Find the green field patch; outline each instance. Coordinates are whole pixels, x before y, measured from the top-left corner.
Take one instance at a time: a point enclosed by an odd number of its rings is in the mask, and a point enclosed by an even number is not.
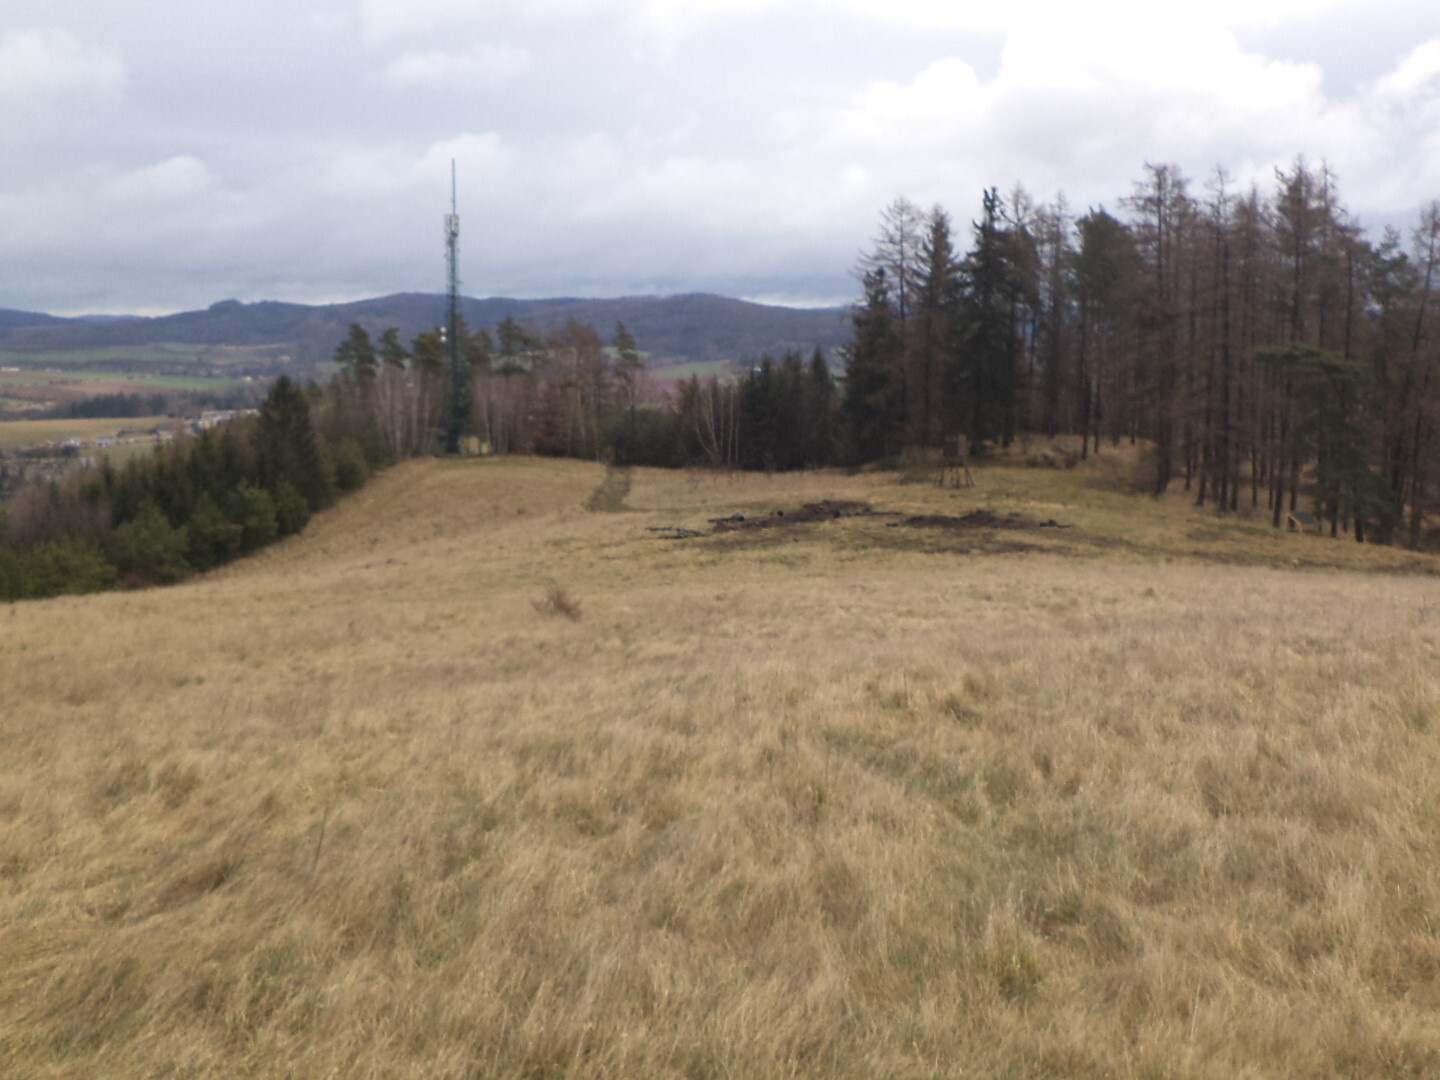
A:
[[[152,374],[105,370],[22,369],[18,371],[0,371],[0,388],[63,387],[68,396],[75,396],[76,392],[115,393],[130,390],[212,390],[233,388],[244,384],[244,377],[212,375]]]
[[[77,381],[81,376],[50,370],[23,370],[0,370],[0,387],[23,387],[40,386]]]
[[[71,368],[110,367],[128,365],[180,365],[219,368],[271,363],[289,349],[281,346],[247,346],[165,343],[71,349],[35,350],[0,350],[0,367],[17,367],[29,369],[59,366]]]

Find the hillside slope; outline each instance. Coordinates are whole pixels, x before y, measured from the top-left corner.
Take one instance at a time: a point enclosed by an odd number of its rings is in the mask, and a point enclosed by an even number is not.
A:
[[[351,322],[360,322],[377,334],[396,325],[406,340],[445,321],[446,301],[441,295],[402,294],[352,303],[316,306],[273,302],[245,303],[224,301],[204,310],[154,318],[95,321],[0,313],[0,348],[28,353],[158,345],[170,343],[274,349],[287,354],[301,367],[313,368],[329,361]],[[493,327],[509,316],[543,334],[574,318],[591,325],[608,341],[617,322],[624,322],[654,363],[719,360],[750,360],[765,352],[778,356],[792,348],[808,353],[818,346],[829,353],[849,339],[850,328],[844,310],[782,308],[708,295],[606,299],[462,299],[462,315],[472,328]]]
[[[1060,470],[985,467],[967,492],[895,484],[893,476],[621,474],[570,461],[409,462],[260,557],[173,589],[21,604],[0,612],[0,747],[0,1071],[7,1075],[1049,1076],[1426,1075],[1440,1070],[1440,869],[1440,585],[1433,560],[1233,522],[1112,490],[1124,461]]]
[[[52,326],[61,324],[63,320],[48,315],[7,309],[0,309],[0,336],[16,329],[40,326]]]

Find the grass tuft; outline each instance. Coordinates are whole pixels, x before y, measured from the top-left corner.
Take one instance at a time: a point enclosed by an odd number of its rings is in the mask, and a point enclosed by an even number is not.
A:
[[[544,597],[534,603],[535,609],[545,615],[560,616],[578,622],[582,614],[579,602],[573,598],[565,588],[557,583],[551,582],[547,587]]]

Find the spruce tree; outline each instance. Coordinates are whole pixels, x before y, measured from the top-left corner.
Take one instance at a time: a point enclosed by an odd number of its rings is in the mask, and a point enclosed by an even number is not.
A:
[[[304,393],[286,376],[280,376],[262,406],[256,436],[257,463],[263,486],[279,498],[281,481],[286,482],[303,497],[310,511],[322,509],[331,503],[330,482],[322,463],[311,422],[309,401]]]

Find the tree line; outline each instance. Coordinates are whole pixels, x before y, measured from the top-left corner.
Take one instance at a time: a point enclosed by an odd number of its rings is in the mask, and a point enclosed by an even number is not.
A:
[[[157,447],[154,453],[116,468],[106,461],[96,469],[71,471],[63,480],[29,484],[0,511],[0,599],[11,600],[93,591],[120,585],[166,584],[221,565],[302,529],[314,512],[329,506],[340,493],[362,486],[372,470],[389,460],[374,425],[365,419],[344,382],[303,388],[283,376],[271,388],[257,414]]]
[[[672,392],[648,379],[637,341],[620,322],[607,343],[593,327],[573,319],[543,335],[507,316],[494,330],[461,328],[460,353],[469,419],[466,434],[480,441],[489,452],[581,457],[618,464],[677,467],[696,464],[727,468],[780,470],[830,465],[842,459],[838,391],[824,354],[818,349],[807,359],[795,351],[776,359],[764,355],[738,378],[689,379]],[[356,408],[373,423],[391,459],[438,452],[443,418],[449,415],[451,387],[445,368],[447,346],[440,331],[422,333],[406,347],[393,327],[376,337],[362,325],[353,323],[334,357]]]
[[[1333,534],[1420,546],[1440,494],[1440,453],[1436,433],[1440,332],[1431,308],[1440,262],[1440,201],[1427,206],[1407,239],[1391,227],[1373,241],[1344,207],[1334,173],[1300,159],[1276,173],[1273,189],[1237,188],[1222,169],[1198,185],[1172,165],[1149,165],[1114,215],[1101,205],[1076,217],[1062,198],[1040,206],[1021,187],[1006,196],[988,189],[964,240],[942,206],[923,212],[901,197],[883,212],[876,242],[860,263],[864,294],[857,308],[843,405],[857,457],[873,460],[963,434],[975,448],[1009,444],[1019,432],[1079,435],[1085,456],[1125,441],[1152,445],[1145,485],[1157,495],[1177,484],[1220,513],[1264,507],[1278,527],[1286,510],[1317,509]]]

